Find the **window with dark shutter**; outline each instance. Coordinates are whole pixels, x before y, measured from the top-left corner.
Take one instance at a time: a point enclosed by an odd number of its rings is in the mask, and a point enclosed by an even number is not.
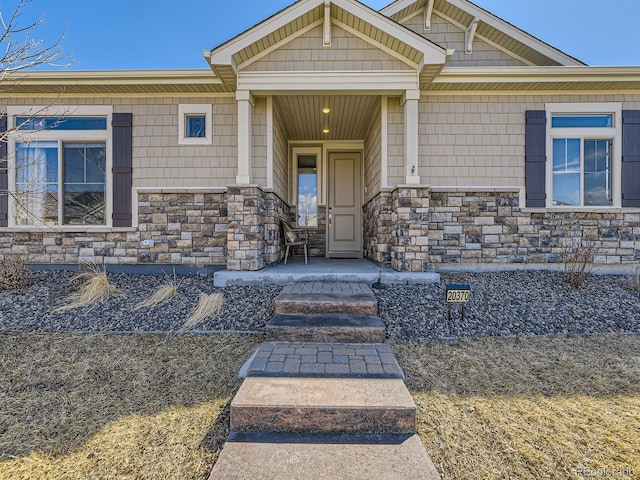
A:
[[[525,148],[525,173],[526,207],[546,207],[546,183],[545,179],[546,165],[546,111],[526,111]]]
[[[6,137],[7,127],[7,115],[0,115],[0,227],[8,227],[8,175],[7,152],[7,141]]]
[[[132,223],[132,113],[114,113],[112,117],[113,137],[113,227],[130,227]]]
[[[636,110],[626,110],[622,112],[623,122],[622,128],[623,132],[622,143],[622,169],[621,173],[622,187],[622,207],[640,207],[640,111]]]

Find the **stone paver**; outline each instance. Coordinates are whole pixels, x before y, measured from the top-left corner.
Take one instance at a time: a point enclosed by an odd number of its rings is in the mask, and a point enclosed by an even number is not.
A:
[[[277,342],[263,344],[258,350],[251,361],[247,369],[247,376],[317,377],[388,378],[405,379],[404,375],[393,354],[388,346],[384,344],[350,344],[306,343],[298,342],[292,343]]]

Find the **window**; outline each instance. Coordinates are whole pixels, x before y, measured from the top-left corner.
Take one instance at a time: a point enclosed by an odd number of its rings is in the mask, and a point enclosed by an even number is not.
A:
[[[208,104],[198,105],[200,104],[181,104],[179,107],[179,117],[178,121],[179,135],[179,144],[184,145],[202,145],[211,143],[212,135],[212,105]]]
[[[618,129],[621,122],[620,106],[616,104],[601,104],[581,105],[547,105],[548,123],[547,168],[548,206],[555,207],[608,207],[620,205],[619,181],[620,171],[620,135]]]
[[[311,227],[318,227],[318,208],[317,155],[313,154],[297,155],[298,187],[298,199],[297,203],[298,221],[298,226]]]
[[[10,145],[15,173],[10,180],[10,189],[16,193],[10,198],[14,226],[67,226],[72,225],[107,226],[107,211],[109,158],[110,118],[111,107],[69,107],[60,115],[41,115],[33,116],[25,112],[12,116],[16,131],[12,132]],[[101,115],[82,115],[83,111],[97,110],[105,113]],[[67,112],[78,112],[77,116]]]

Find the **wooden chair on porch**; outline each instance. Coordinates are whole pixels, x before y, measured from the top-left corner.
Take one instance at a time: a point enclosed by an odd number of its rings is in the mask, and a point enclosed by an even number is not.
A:
[[[305,265],[308,264],[308,234],[307,229],[299,228],[293,228],[283,219],[282,224],[284,235],[284,240],[286,247],[284,262],[286,266],[291,247],[296,246],[303,246],[305,261]]]

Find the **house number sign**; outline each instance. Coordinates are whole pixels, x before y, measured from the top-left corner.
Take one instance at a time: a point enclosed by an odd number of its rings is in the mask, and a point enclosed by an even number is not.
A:
[[[470,301],[470,286],[462,284],[448,284],[446,287],[446,301],[448,305],[448,311],[449,321],[451,321],[451,308],[452,304],[456,303],[461,304],[461,316],[464,321],[464,304]]]

